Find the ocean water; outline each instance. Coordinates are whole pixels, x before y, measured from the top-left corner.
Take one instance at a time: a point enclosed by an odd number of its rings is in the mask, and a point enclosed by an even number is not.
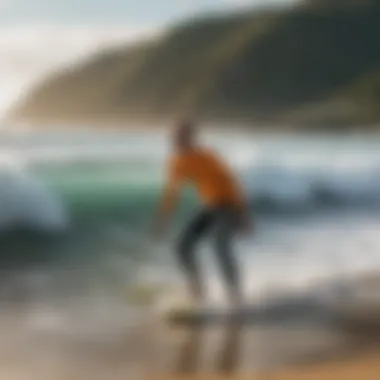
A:
[[[161,190],[165,157],[168,147],[165,132],[82,132],[53,131],[13,133],[2,131],[0,156],[0,235],[1,255],[0,304],[7,310],[14,308],[22,311],[23,318],[35,328],[50,328],[75,333],[91,330],[110,332],[110,327],[142,315],[147,316],[172,297],[185,297],[183,280],[178,269],[173,248],[177,235],[199,206],[191,188],[186,191],[167,238],[155,242],[148,234],[152,215]],[[204,133],[205,142],[221,152],[236,170],[249,200],[255,221],[255,234],[236,240],[236,254],[241,268],[245,294],[252,303],[277,294],[300,292],[325,286],[343,278],[348,279],[362,273],[366,274],[380,269],[380,149],[380,137],[348,136],[251,135],[231,132],[218,134]],[[199,251],[208,285],[210,302],[223,302],[223,287],[210,243],[206,240]]]

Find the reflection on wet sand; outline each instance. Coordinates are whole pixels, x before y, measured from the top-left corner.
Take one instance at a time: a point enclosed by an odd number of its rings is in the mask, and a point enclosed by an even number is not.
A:
[[[164,340],[158,337],[160,358],[169,358],[165,365],[159,358],[159,364],[150,379],[184,379],[239,378],[258,378],[263,379],[270,378],[280,370],[295,366],[306,373],[308,366],[314,367],[337,361],[350,362],[360,355],[379,350],[379,341],[371,338],[369,342],[365,342],[356,335],[352,335],[325,325],[302,324],[262,325],[251,326],[236,323],[222,326],[198,325],[182,329],[167,329]],[[167,344],[162,344],[166,340]]]
[[[204,338],[205,332],[205,328],[201,326],[196,326],[186,331],[186,336],[179,350],[178,358],[176,363],[176,367],[174,372],[178,375],[184,375],[195,374],[199,371],[203,371],[200,368],[202,350],[205,342]],[[242,331],[242,324],[234,324],[229,326],[228,326],[224,332],[224,338],[221,343],[220,347],[216,350],[215,367],[213,372],[223,375],[231,375],[236,371],[239,365],[239,357],[240,339]]]
[[[269,325],[262,324],[252,325],[241,324],[216,326],[204,325],[176,329],[160,324],[153,326],[149,324],[124,330],[115,330],[111,337],[109,330],[102,334],[81,335],[80,330],[71,335],[38,331],[32,331],[12,315],[13,319],[6,320],[2,315],[2,342],[0,346],[0,378],[10,380],[101,380],[105,379],[120,380],[172,380],[192,379],[196,380],[227,379],[301,380],[332,379],[357,380],[361,379],[378,380],[379,368],[380,363],[377,358],[380,351],[372,329],[371,336],[360,337],[358,342],[357,332],[348,335],[322,325],[318,326],[304,323]],[[360,371],[370,371],[376,374],[375,378],[362,376]],[[327,371],[343,375],[325,377]],[[323,373],[323,375],[308,376],[309,373]],[[356,377],[349,377],[352,367]]]

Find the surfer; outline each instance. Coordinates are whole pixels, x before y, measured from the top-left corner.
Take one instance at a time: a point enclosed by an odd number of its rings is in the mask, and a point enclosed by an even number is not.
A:
[[[236,261],[232,251],[232,241],[235,234],[238,230],[251,231],[251,223],[248,206],[237,180],[231,170],[216,153],[200,144],[197,140],[197,132],[195,126],[190,122],[186,121],[181,123],[174,131],[172,141],[173,151],[168,163],[166,183],[154,222],[153,233],[157,236],[163,235],[176,205],[182,186],[186,183],[194,184],[202,204],[202,208],[186,227],[179,240],[177,250],[180,264],[186,275],[192,298],[196,303],[200,303],[204,298],[204,291],[201,277],[195,254],[195,247],[199,240],[209,233],[213,232],[216,253],[227,287],[230,304],[236,306],[242,303],[242,296],[239,272]]]

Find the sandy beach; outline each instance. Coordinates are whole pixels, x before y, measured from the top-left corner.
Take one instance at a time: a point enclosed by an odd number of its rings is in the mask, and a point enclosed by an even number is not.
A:
[[[101,315],[76,313],[63,319],[49,309],[20,309],[18,313],[4,310],[0,320],[2,339],[0,346],[0,378],[10,380],[124,380],[217,379],[310,380],[318,379],[377,380],[380,372],[380,346],[378,318],[371,312],[366,314],[364,309],[353,320],[332,319],[329,310],[316,303],[313,298],[295,298],[289,297],[264,308],[258,307],[249,312],[254,318],[237,323],[212,321],[188,326],[170,324],[145,312],[132,323],[124,323],[124,318],[118,318],[107,310]]]
[[[269,374],[254,374],[232,375],[227,377],[222,375],[210,375],[210,374],[182,377],[175,376],[169,377],[152,376],[151,379],[157,379],[178,380],[182,379],[195,380],[219,380],[229,378],[239,380],[253,379],[260,380],[322,380],[338,379],[351,380],[377,380],[380,372],[380,350],[374,353],[361,355],[355,358],[344,360],[337,360],[329,363],[314,365],[309,365],[304,367],[288,369]]]
[[[324,352],[315,353],[316,356],[311,358],[307,363],[289,364],[283,364],[280,368],[255,371],[251,370],[223,371],[223,367],[219,371],[207,371],[188,374],[179,374],[167,373],[151,374],[144,378],[155,380],[179,380],[183,379],[194,380],[210,380],[233,379],[281,380],[332,380],[337,378],[347,380],[378,380],[380,371],[380,350],[378,346],[374,347],[365,346],[347,347],[347,352],[343,349],[328,353]]]
[[[374,310],[361,305],[360,310],[344,309],[344,314],[324,314],[323,310],[297,307],[287,315],[277,309],[275,320],[270,320],[270,314],[268,320],[250,325],[239,324],[214,327],[210,326],[196,327],[187,330],[163,329],[156,337],[159,344],[151,362],[153,370],[146,379],[227,379],[299,380],[334,379],[339,378],[347,380],[378,379],[380,372],[380,347],[378,315]],[[161,340],[159,336],[166,337]]]
[[[339,378],[347,380],[357,380],[361,379],[366,380],[377,380],[380,372],[380,350],[373,353],[357,355],[359,357],[343,360],[337,360],[331,363],[315,365],[311,365],[303,368],[296,368],[279,372],[265,377],[268,380],[303,380],[326,379],[326,380]]]

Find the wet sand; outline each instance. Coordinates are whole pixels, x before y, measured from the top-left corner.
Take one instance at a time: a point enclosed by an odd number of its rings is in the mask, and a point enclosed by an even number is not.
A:
[[[96,380],[110,379],[114,380],[165,379],[259,379],[268,380],[327,379],[362,380],[378,380],[380,372],[380,351],[375,340],[364,340],[317,326],[277,326],[245,327],[241,325],[212,328],[196,328],[181,330],[148,326],[140,330],[133,329],[108,336],[93,337],[63,336],[37,333],[31,334],[17,333],[13,330],[2,336],[0,359],[0,378],[10,380]]]
[[[227,377],[222,375],[214,375],[208,374],[184,377],[172,376],[163,377],[159,376],[153,376],[148,378],[154,380],[158,379],[173,380],[187,379],[190,380],[220,380],[228,378],[236,380],[299,380],[335,380],[339,379],[350,380],[375,380],[379,379],[380,369],[380,350],[375,353],[367,354],[358,357],[344,360],[337,360],[332,363],[312,365],[290,369],[282,370],[274,373],[266,374],[252,374],[232,375]]]
[[[363,354],[358,354],[357,357],[352,358],[348,358],[344,360],[338,360],[328,363],[316,365],[312,365],[301,368],[297,368],[280,371],[280,372],[263,377],[261,378],[268,380],[318,380],[316,379],[331,380],[341,379],[348,380],[378,380],[380,373],[380,351]]]
[[[239,332],[233,329],[225,332],[224,344],[214,345],[207,355],[207,344],[201,342],[201,332],[193,332],[192,336],[188,341],[184,340],[182,350],[177,351],[176,360],[171,356],[172,368],[162,362],[163,356],[156,357],[163,367],[152,371],[143,379],[171,379],[175,380],[186,379],[193,380],[249,379],[276,380],[335,380],[339,378],[346,380],[378,380],[380,375],[380,342],[375,339],[364,339],[348,334],[335,334],[317,329],[313,332],[302,329],[274,330],[248,331],[243,329]],[[210,340],[208,344],[210,349]]]
[[[295,379],[314,379],[313,374],[336,373],[344,370],[351,374],[353,364],[358,371],[369,363],[371,367],[366,367],[366,371],[379,370],[380,364],[376,360],[376,354],[372,354],[373,347],[343,339],[340,335],[319,329],[306,327],[246,328],[240,326],[212,329],[168,330],[164,329],[154,332],[147,326],[144,331],[132,330],[122,334],[94,339],[73,337],[51,336],[37,334],[19,337],[13,332],[3,338],[2,347],[6,342],[7,348],[0,353],[0,378],[23,380],[47,380],[148,379],[196,379],[251,378],[280,380]],[[366,377],[353,378],[358,380]]]
[[[313,379],[376,380],[380,378],[380,349],[379,330],[375,325],[361,324],[354,320],[351,324],[333,321],[317,308],[301,305],[288,299],[281,308],[276,307],[247,323],[207,323],[188,327],[169,325],[160,319],[142,318],[132,324],[104,323],[103,317],[96,324],[93,316],[85,315],[81,321],[80,315],[65,321],[55,320],[45,314],[43,318],[29,318],[24,309],[17,315],[11,313],[0,316],[0,378],[10,380],[97,380],[110,379],[114,380],[165,379],[248,379],[281,380]]]
[[[376,308],[361,307],[356,308],[351,304],[349,309],[345,307],[344,314],[339,314],[336,309],[332,315],[330,309],[314,307],[304,299],[300,304],[287,308],[288,316],[277,307],[273,308],[275,318],[271,320],[269,312],[260,322],[258,318],[253,324],[201,325],[186,329],[178,329],[162,328],[161,333],[156,332],[158,345],[147,379],[248,379],[281,380],[313,379],[376,380],[380,378],[380,319]],[[289,299],[284,304],[291,305],[293,301]]]

